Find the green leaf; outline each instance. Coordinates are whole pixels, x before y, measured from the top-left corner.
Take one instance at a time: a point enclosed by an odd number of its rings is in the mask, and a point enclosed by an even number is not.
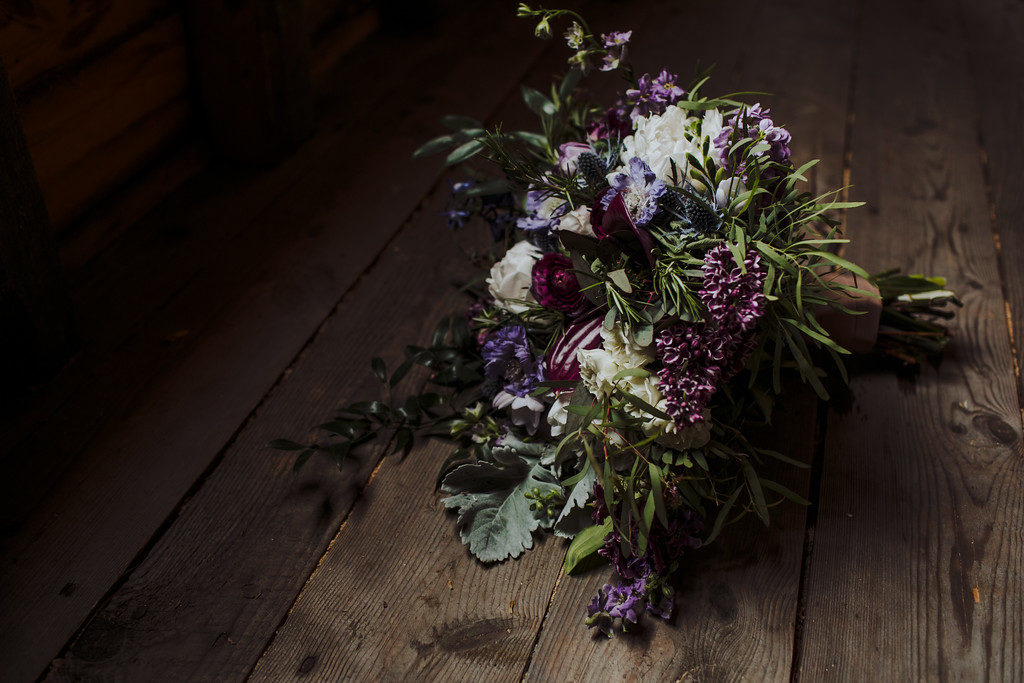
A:
[[[762,479],[761,483],[764,488],[775,492],[800,505],[810,505],[809,501],[781,484],[770,480]]]
[[[658,517],[664,527],[668,528],[669,523],[663,495],[662,480],[661,470],[652,462],[648,462],[651,487],[654,497],[655,509]]]
[[[461,163],[467,160],[475,155],[479,152],[484,149],[484,145],[480,142],[476,140],[472,140],[461,145],[454,150],[446,157],[445,164],[451,166]]]
[[[382,382],[387,382],[387,372],[386,365],[382,359],[378,357],[374,357],[371,361],[371,368],[374,375]]]
[[[587,505],[591,498],[597,478],[595,471],[589,466],[589,461],[585,461],[584,469],[579,478],[573,485],[572,489],[568,495],[564,506],[555,523],[554,528],[554,535],[565,538],[572,538],[584,528],[590,524],[591,520]]]
[[[329,449],[329,453],[334,460],[338,469],[342,471],[343,464],[353,445],[353,441],[345,441],[331,445]]]
[[[612,520],[609,516],[603,524],[585,528],[577,534],[567,551],[564,562],[564,569],[567,574],[573,574],[587,558],[594,556],[604,544],[605,539],[612,529]]]
[[[541,527],[540,513],[531,509],[525,493],[539,488],[542,494],[562,490],[555,476],[540,463],[540,458],[529,456],[527,448],[516,448],[528,444],[512,443],[507,439],[501,446],[493,450],[494,463],[481,462],[459,466],[445,477],[441,490],[451,495],[444,500],[445,508],[458,510],[458,524],[463,542],[469,545],[470,552],[483,562],[496,562],[515,557],[533,546],[532,533]]]
[[[412,157],[415,159],[437,153],[451,146],[456,140],[456,136],[452,135],[444,135],[431,140],[421,146],[413,152]]]
[[[440,120],[441,124],[447,128],[458,131],[468,128],[483,128],[482,123],[468,116],[456,115],[445,115]]]
[[[709,534],[704,540],[702,545],[708,545],[715,539],[720,532],[726,520],[731,509],[743,488],[739,486],[721,507]]]
[[[293,451],[306,449],[308,446],[286,439],[274,439],[269,443],[269,447],[280,450]]]
[[[632,293],[633,290],[624,269],[620,269],[608,273],[608,278],[622,291],[627,294]]]
[[[523,85],[521,88],[523,99],[527,106],[535,113],[542,116],[553,116],[557,111],[555,105],[536,89]]]
[[[756,512],[758,516],[767,527],[770,522],[769,514],[760,481],[752,465],[749,460],[745,460],[742,467]]]
[[[307,448],[298,455],[293,465],[293,471],[298,471],[310,458],[316,451],[316,448]]]

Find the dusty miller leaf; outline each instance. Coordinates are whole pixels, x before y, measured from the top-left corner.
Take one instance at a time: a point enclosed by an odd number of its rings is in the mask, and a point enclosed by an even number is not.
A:
[[[595,471],[588,466],[586,473],[573,487],[559,516],[554,525],[554,532],[557,537],[572,538],[579,532],[593,523],[590,514],[586,506],[592,496],[597,479]]]
[[[516,557],[533,545],[532,533],[540,527],[542,511],[531,510],[530,501],[524,494],[536,488],[543,494],[561,488],[555,476],[539,462],[541,453],[532,454],[543,444],[525,444],[510,437],[493,452],[495,464],[482,462],[460,466],[445,477],[442,490],[451,495],[443,501],[446,509],[457,509],[461,537],[476,557],[484,562],[496,562]],[[527,453],[517,450],[516,445],[526,446]]]

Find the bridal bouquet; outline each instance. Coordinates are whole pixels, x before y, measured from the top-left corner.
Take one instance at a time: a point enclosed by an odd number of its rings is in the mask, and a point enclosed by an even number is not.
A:
[[[424,389],[401,400],[357,402],[320,427],[332,436],[310,446],[280,439],[273,446],[298,451],[296,467],[320,451],[342,464],[352,448],[385,434],[407,454],[419,433],[443,437],[455,443],[438,480],[470,552],[485,563],[518,557],[542,530],[570,540],[564,567],[570,574],[607,560],[619,576],[589,603],[587,623],[607,633],[636,623],[646,611],[667,619],[673,606],[672,575],[679,571],[684,551],[710,543],[729,522],[750,511],[768,525],[770,509],[784,499],[805,503],[799,495],[763,475],[767,459],[806,466],[751,440],[758,428],[770,424],[775,398],[797,378],[826,398],[824,363],[843,375],[843,355],[875,348],[908,361],[940,350],[949,336],[935,319],[952,315],[943,306],[957,302],[940,279],[887,273],[874,277],[836,254],[843,241],[834,214],[858,205],[838,200],[838,191],[815,197],[802,189],[811,161],[796,168],[791,159],[791,135],[762,104],[705,95],[706,75],[685,84],[669,70],[636,78],[626,58],[632,32],[592,33],[583,18],[567,10],[535,10],[521,4],[519,15],[537,20],[536,34],[550,37],[554,22],[565,20],[570,69],[547,93],[524,87],[524,102],[539,118],[539,132],[492,130],[467,117],[444,117],[451,132],[427,143],[416,155],[446,151],[448,165],[485,162],[490,176],[471,165],[469,180],[453,183],[446,218],[456,232],[475,222],[489,226],[494,248],[482,259],[487,279],[465,287],[474,299],[465,314],[442,320],[429,347],[407,346],[405,361],[391,373],[379,358],[372,365],[388,393],[417,365],[428,369]],[[610,107],[590,100],[580,86],[582,77],[595,72],[617,72],[627,85]]]

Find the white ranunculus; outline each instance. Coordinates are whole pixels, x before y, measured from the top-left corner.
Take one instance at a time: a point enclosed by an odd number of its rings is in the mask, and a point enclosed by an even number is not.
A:
[[[552,437],[559,437],[563,435],[566,427],[569,414],[567,408],[572,398],[573,392],[569,391],[564,391],[557,395],[547,415],[547,421],[550,427],[550,433]]]
[[[486,281],[488,289],[494,300],[496,306],[515,313],[523,313],[529,308],[521,302],[535,302],[530,290],[532,282],[532,272],[535,261],[541,257],[541,251],[524,239],[512,246],[501,260],[494,264]]]
[[[492,403],[493,407],[500,410],[505,409],[512,423],[525,428],[529,434],[534,434],[538,428],[541,415],[544,409],[544,404],[536,398],[529,395],[523,396],[518,396],[502,390],[495,397]]]
[[[700,158],[699,140],[693,140],[692,126],[698,120],[687,116],[682,108],[671,106],[663,114],[640,117],[636,121],[634,134],[624,139],[621,159],[625,165],[635,156],[645,161],[659,179],[672,182],[672,162],[674,162],[678,173],[685,176],[688,166],[686,155],[691,153]]]
[[[561,219],[557,227],[557,231],[567,231],[590,237],[596,237],[590,220],[591,214],[590,208],[586,206],[580,206],[574,210],[565,214]]]

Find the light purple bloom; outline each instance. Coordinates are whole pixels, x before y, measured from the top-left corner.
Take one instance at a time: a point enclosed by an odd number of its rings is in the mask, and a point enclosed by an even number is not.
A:
[[[606,210],[616,195],[621,195],[630,215],[638,226],[646,224],[654,217],[658,207],[658,200],[666,191],[666,186],[642,159],[634,157],[629,161],[629,173],[617,172],[609,180],[613,191],[606,193],[601,199],[602,205]]]
[[[563,203],[552,209],[550,207],[552,195],[546,192],[538,190],[528,190],[526,197],[525,206],[527,215],[517,219],[517,228],[528,231],[550,231],[557,227],[560,217],[565,214],[568,209],[568,205]]]
[[[768,143],[767,157],[773,162],[785,165],[789,164],[791,153],[789,146],[792,136],[785,128],[775,125],[770,116],[770,110],[757,103],[748,108],[737,110],[713,142],[718,151],[721,164],[735,174],[746,174],[746,169],[738,169],[740,151],[729,154],[730,147],[735,143],[745,138]],[[770,172],[769,177],[775,174]]]
[[[667,105],[673,104],[679,101],[685,94],[685,90],[677,84],[678,78],[675,74],[670,73],[667,69],[663,69],[658,76],[653,82],[653,93],[655,98],[659,101]]]
[[[521,325],[513,325],[498,329],[489,335],[481,350],[484,361],[485,391],[492,395],[502,392],[519,397],[524,397],[534,389],[538,383],[544,379],[544,369],[542,361],[535,356],[528,341],[526,328]]]
[[[635,122],[638,117],[659,114],[664,110],[663,104],[656,94],[654,84],[649,74],[645,74],[638,81],[636,88],[626,90],[627,103],[633,107],[630,113],[631,120]]]
[[[625,57],[632,31],[621,32],[621,31],[602,35],[603,46],[608,50],[599,69],[602,71],[610,71],[618,68]]]

